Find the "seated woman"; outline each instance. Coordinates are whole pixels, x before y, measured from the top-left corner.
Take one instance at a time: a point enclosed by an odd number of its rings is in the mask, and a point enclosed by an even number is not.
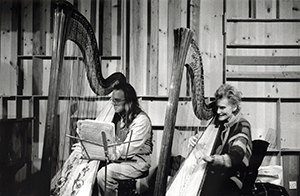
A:
[[[150,156],[153,150],[152,135],[152,125],[150,119],[146,113],[140,108],[135,90],[129,83],[120,83],[114,87],[111,100],[115,110],[115,118],[120,120],[114,120],[116,124],[120,122],[120,130],[118,130],[116,134],[117,140],[121,142],[121,145],[116,146],[116,153],[109,155],[109,160],[112,162],[107,165],[107,174],[105,179],[105,167],[100,168],[97,174],[98,191],[98,195],[113,196],[118,194],[118,180],[123,180],[139,178],[140,177],[147,173],[151,165],[151,160]],[[126,161],[114,161],[119,159],[128,160]],[[132,142],[128,145],[129,140],[135,142]]]
[[[212,123],[218,128],[218,132],[215,147],[212,152],[212,156],[204,156],[202,159],[209,163],[206,177],[202,189],[201,196],[239,196],[247,170],[252,151],[252,144],[250,123],[246,119],[242,117],[240,104],[241,100],[241,92],[229,84],[224,84],[219,87],[215,93],[216,108],[215,109],[215,117]],[[197,135],[191,137],[189,140],[189,146],[195,146],[199,136]]]

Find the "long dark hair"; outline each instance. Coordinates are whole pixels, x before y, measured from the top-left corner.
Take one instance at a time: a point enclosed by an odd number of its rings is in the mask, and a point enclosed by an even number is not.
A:
[[[125,100],[125,111],[124,122],[126,127],[130,127],[129,126],[137,115],[142,111],[140,107],[135,89],[128,83],[120,83],[114,86],[114,90],[121,90],[124,92]]]

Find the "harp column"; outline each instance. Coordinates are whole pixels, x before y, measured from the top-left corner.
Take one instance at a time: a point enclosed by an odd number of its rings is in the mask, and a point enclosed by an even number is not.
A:
[[[41,167],[41,177],[40,175],[41,185],[38,192],[42,195],[49,195],[50,189],[50,184],[51,178],[53,174],[53,164],[56,163],[58,147],[58,139],[57,120],[57,115],[59,96],[59,92],[61,72],[63,60],[64,50],[68,28],[70,23],[71,13],[68,9],[69,4],[66,4],[66,7],[62,7],[65,9],[55,9],[54,18],[54,27],[52,55],[51,63],[50,78],[48,95],[47,110],[45,130],[43,150],[42,160]]]
[[[174,134],[174,130],[176,119],[180,89],[182,78],[183,71],[187,53],[191,43],[193,35],[193,33],[190,29],[184,28],[174,29],[174,51],[172,72],[168,95],[168,101],[166,111],[163,135],[162,144],[159,161],[154,193],[155,196],[165,196],[166,190],[168,170],[169,168],[169,161],[171,153],[173,138]]]

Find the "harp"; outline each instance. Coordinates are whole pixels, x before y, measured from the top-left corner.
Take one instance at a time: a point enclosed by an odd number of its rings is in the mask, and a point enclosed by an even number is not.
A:
[[[58,123],[56,118],[59,99],[59,90],[61,78],[61,74],[65,44],[68,39],[76,43],[82,53],[88,79],[91,89],[98,95],[108,95],[112,90],[114,85],[118,83],[125,82],[126,80],[125,76],[121,73],[115,73],[106,78],[102,77],[100,58],[100,53],[98,49],[96,39],[92,27],[85,17],[77,11],[74,8],[69,2],[55,2],[53,38],[53,44],[51,64],[48,98],[45,131],[43,151],[41,167],[41,185],[39,191],[41,195],[49,195],[50,189],[50,182],[53,170],[52,168],[57,158],[56,157],[58,149],[58,134],[56,130],[57,123]]]
[[[205,150],[204,154],[210,154],[216,136],[216,132],[212,127],[208,127],[195,147],[188,156],[179,169],[176,174],[167,186],[167,176],[168,170],[174,131],[180,87],[181,83],[183,70],[188,50],[192,50],[192,61],[186,65],[192,82],[192,101],[194,113],[199,120],[207,120],[213,117],[213,111],[214,101],[210,104],[206,104],[204,97],[204,84],[203,67],[201,55],[196,43],[193,39],[193,33],[190,29],[184,28],[174,29],[174,52],[172,74],[170,87],[168,97],[168,102],[166,110],[165,122],[164,127],[162,148],[161,148],[156,179],[156,184],[154,192],[154,196],[177,195],[200,195],[202,183],[205,180],[206,164],[201,161],[196,160],[194,155],[199,147]],[[208,139],[210,145],[203,145]]]

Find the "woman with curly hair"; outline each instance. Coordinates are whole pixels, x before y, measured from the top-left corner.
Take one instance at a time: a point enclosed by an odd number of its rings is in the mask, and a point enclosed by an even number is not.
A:
[[[214,109],[215,115],[211,123],[214,123],[215,127],[218,128],[218,132],[213,151],[211,156],[204,155],[203,160],[208,162],[208,169],[201,194],[201,196],[232,196],[239,195],[240,193],[247,170],[252,151],[251,127],[249,122],[242,116],[241,109],[241,92],[231,85],[227,84],[223,84],[215,91],[215,100],[216,108]],[[199,136],[198,135],[190,137],[189,141],[189,146],[195,146],[198,140]]]

